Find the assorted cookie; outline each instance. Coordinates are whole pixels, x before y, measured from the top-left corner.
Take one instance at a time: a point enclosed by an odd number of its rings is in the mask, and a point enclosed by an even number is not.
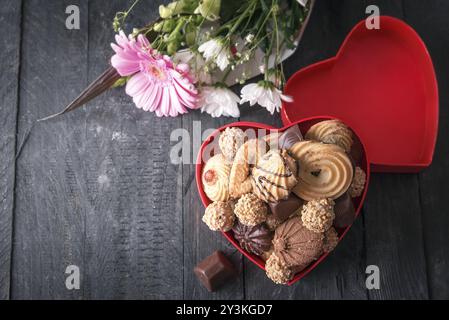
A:
[[[237,152],[241,145],[245,142],[246,138],[245,133],[240,128],[232,127],[227,127],[222,133],[219,138],[219,146],[224,157],[231,163],[234,159]]]
[[[274,150],[268,152],[260,158],[256,166],[253,167],[251,174],[253,192],[262,200],[266,202],[275,202],[287,198],[293,188],[297,183],[297,162],[288,154],[286,150]]]
[[[337,246],[339,239],[339,231],[353,223],[356,214],[353,199],[362,196],[366,186],[366,173],[358,166],[363,155],[357,155],[353,147],[356,141],[350,129],[338,119],[318,122],[309,129],[304,138],[298,126],[294,126],[283,132],[272,133],[259,139],[246,139],[245,132],[238,128],[228,128],[222,132],[219,138],[220,154],[216,155],[206,162],[202,174],[203,189],[212,202],[206,209],[203,220],[211,230],[231,233],[243,249],[263,259],[267,276],[276,283],[285,284],[292,280],[295,274],[303,270],[322,255],[331,251]]]
[[[317,259],[323,252],[324,234],[312,231],[305,227],[300,217],[295,217],[288,220],[282,224],[276,229],[273,241],[274,250],[272,254],[277,256],[285,266],[289,267],[292,271],[299,271],[303,269],[313,261]]]
[[[229,198],[229,177],[231,170],[231,168],[222,154],[218,154],[211,158],[206,164],[203,171],[202,176],[202,182],[205,192],[209,199],[213,201],[227,201]]]
[[[345,124],[338,120],[328,120],[317,123],[310,128],[305,136],[307,140],[313,140],[321,142],[328,144],[334,144],[339,146],[347,152],[349,153],[353,144],[353,137],[352,132]]]
[[[267,151],[267,144],[265,141],[258,139],[250,139],[241,146],[236,153],[229,176],[229,193],[234,198],[238,198],[245,194],[252,192],[252,180],[250,177],[250,172],[251,166],[257,165],[258,159]]]
[[[303,141],[295,144],[289,151],[293,157],[300,163],[298,175],[298,182],[293,191],[297,195],[304,200],[309,201],[316,199],[327,198],[335,199],[339,197],[347,191],[353,180],[354,170],[352,161],[342,148],[336,145],[329,144],[313,141]]]

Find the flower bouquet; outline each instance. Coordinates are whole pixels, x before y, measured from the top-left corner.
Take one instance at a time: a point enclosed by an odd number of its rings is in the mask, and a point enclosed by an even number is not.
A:
[[[116,32],[115,42],[111,46],[115,53],[111,59],[111,66],[62,112],[56,115],[65,113],[83,105],[109,88],[123,86],[137,107],[145,111],[153,112],[160,117],[174,117],[186,113],[190,110],[199,109],[215,117],[225,116],[232,117],[240,117],[239,105],[248,102],[252,105],[257,104],[265,108],[272,114],[280,110],[282,101],[291,101],[290,97],[282,94],[285,79],[282,62],[293,53],[297,46],[311,11],[314,1],[298,0],[178,0],[159,7],[159,19],[141,28],[134,28],[128,36],[122,28],[131,11],[146,2],[138,0],[126,11],[117,13],[113,21],[113,27]],[[228,88],[235,84],[243,85],[240,97]],[[259,74],[263,74],[263,79],[255,83],[247,82]]]

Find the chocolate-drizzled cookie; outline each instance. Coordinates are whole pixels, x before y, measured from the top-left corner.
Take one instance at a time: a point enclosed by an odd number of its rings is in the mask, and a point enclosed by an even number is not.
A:
[[[252,178],[253,192],[262,200],[268,202],[275,202],[288,197],[292,189],[297,183],[296,175],[297,171],[296,161],[290,156],[288,154],[286,150],[273,150],[261,157],[259,162],[252,170]]]

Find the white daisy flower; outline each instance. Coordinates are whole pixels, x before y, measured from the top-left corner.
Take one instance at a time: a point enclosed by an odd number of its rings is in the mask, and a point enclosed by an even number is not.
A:
[[[204,57],[207,62],[211,61],[215,61],[215,62],[222,72],[227,68],[230,62],[229,57],[230,59],[230,51],[228,47],[224,45],[222,39],[216,38],[208,41],[204,43],[198,48],[199,52],[203,54]]]
[[[222,116],[238,118],[240,115],[240,111],[238,105],[240,99],[235,93],[223,86],[208,86],[202,88],[200,95],[199,104],[201,107],[201,112],[205,112],[209,114],[213,117],[218,117]]]
[[[279,89],[275,87],[273,83],[268,81],[261,81],[256,84],[256,83],[249,84],[243,87],[241,91],[241,99],[240,104],[244,103],[249,102],[251,106],[258,104],[262,107],[266,108],[269,112],[273,115],[275,111],[279,112],[283,101],[288,102],[293,102],[293,99],[289,96],[283,94]]]

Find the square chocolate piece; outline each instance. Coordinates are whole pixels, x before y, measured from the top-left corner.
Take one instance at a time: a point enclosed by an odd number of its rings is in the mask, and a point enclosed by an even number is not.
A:
[[[224,284],[228,281],[236,277],[238,273],[234,266],[224,254],[220,251],[215,251],[214,253],[206,258],[202,261],[194,268],[194,272],[201,283],[211,292],[215,291]]]
[[[351,225],[355,219],[355,213],[356,213],[354,205],[352,199],[347,192],[342,196],[335,200],[334,213],[335,211],[335,218],[333,224],[335,228],[344,228]]]
[[[295,194],[291,193],[287,199],[281,200],[277,202],[269,203],[270,210],[274,218],[281,223],[288,219],[288,218],[304,204],[304,201],[296,196]]]

